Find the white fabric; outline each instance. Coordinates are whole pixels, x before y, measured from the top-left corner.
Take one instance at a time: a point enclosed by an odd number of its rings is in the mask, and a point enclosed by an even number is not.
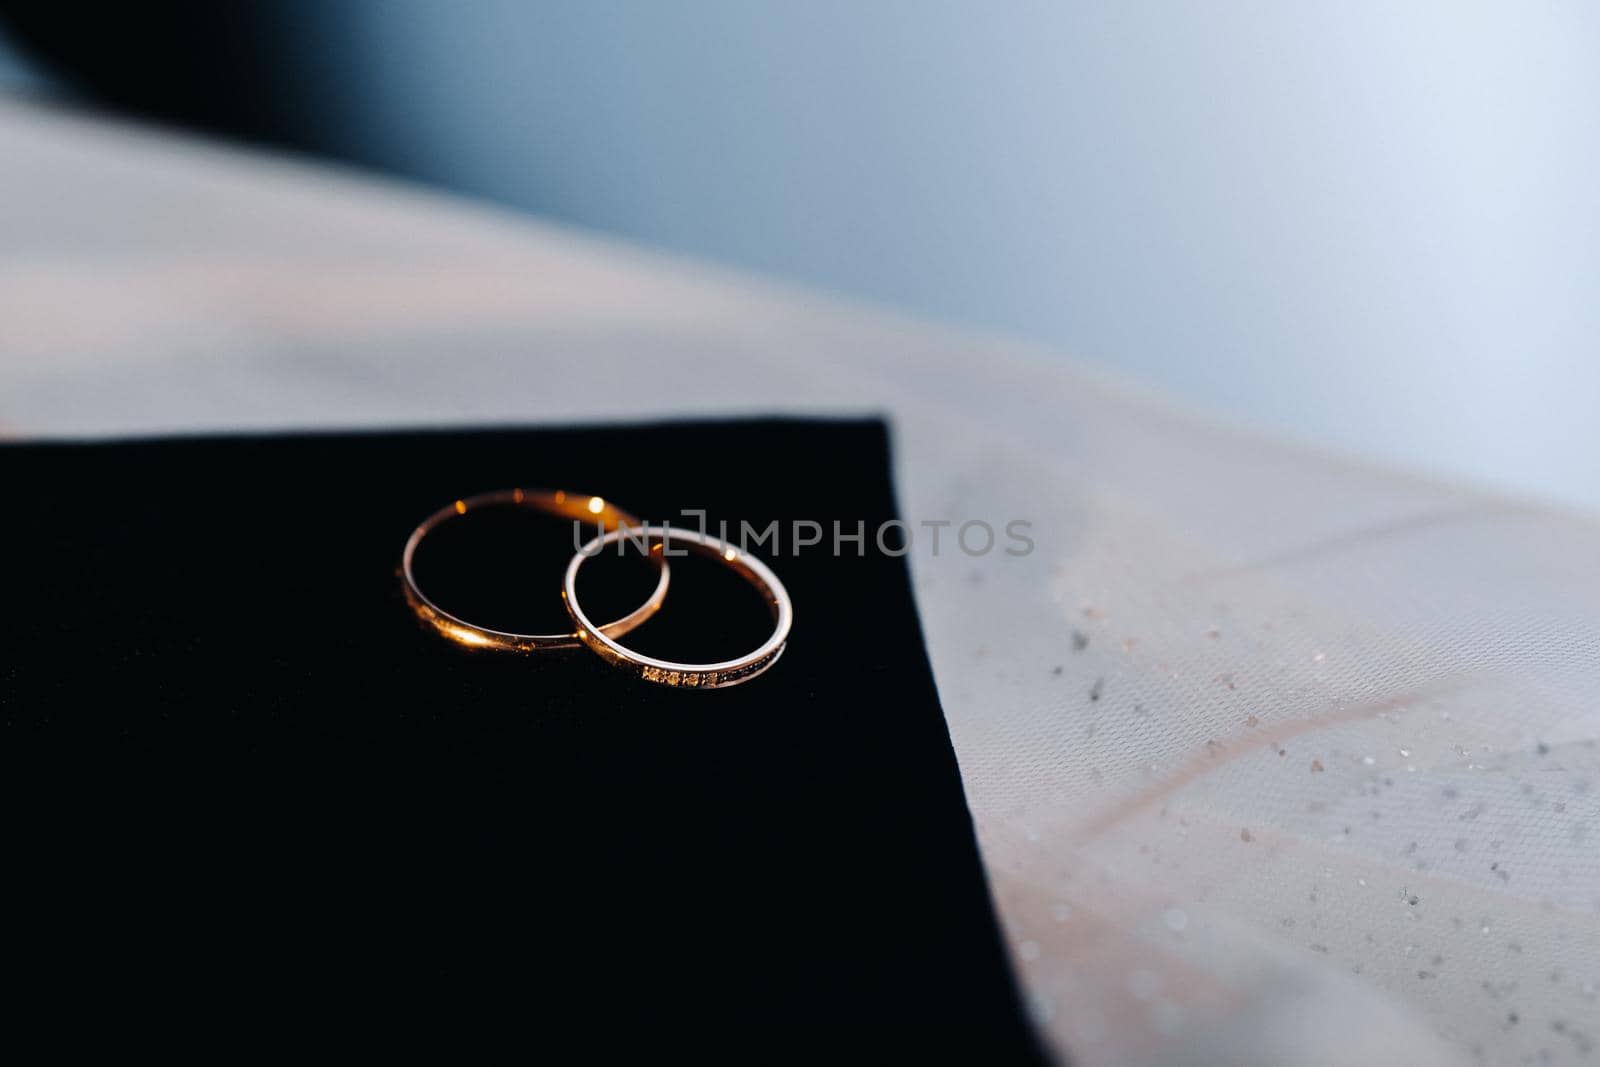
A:
[[[425,423],[560,421],[717,413],[886,411],[895,420],[901,502],[909,520],[1029,518],[1038,549],[1025,558],[918,549],[911,558],[935,670],[1013,959],[1044,1032],[1079,1065],[1594,1062],[1600,1024],[1600,528],[1591,520],[1361,467],[1202,421],[1043,352],[890,317],[395,187],[8,103],[0,109],[0,429],[14,436]]]

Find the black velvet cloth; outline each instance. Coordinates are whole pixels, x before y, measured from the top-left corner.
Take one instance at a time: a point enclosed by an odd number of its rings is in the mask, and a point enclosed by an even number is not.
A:
[[[880,422],[767,420],[622,427],[258,436],[11,445],[0,448],[7,568],[0,636],[0,699],[12,799],[6,818],[12,925],[13,969],[88,1005],[141,1003],[156,1030],[223,1013],[251,1032],[400,1036],[438,1026],[528,1053],[577,1044],[597,1059],[621,1052],[686,1053],[698,1060],[942,1060],[969,1046],[988,1063],[1038,1057],[1001,945],[903,561],[872,550],[869,531],[895,514],[885,427]],[[402,541],[422,517],[461,495],[518,485],[600,493],[652,521],[704,507],[711,522],[866,521],[868,553],[835,558],[829,546],[764,555],[791,592],[797,614],[788,651],[767,675],[728,691],[677,691],[632,680],[583,650],[528,656],[466,651],[423,629],[404,605],[396,572]],[[651,627],[667,645],[717,622],[686,569]],[[534,566],[554,616],[572,532],[564,550]]]

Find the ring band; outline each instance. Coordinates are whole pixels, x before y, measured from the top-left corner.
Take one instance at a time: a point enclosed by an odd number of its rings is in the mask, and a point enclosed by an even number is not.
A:
[[[721,688],[740,684],[759,675],[775,663],[784,650],[793,620],[792,602],[782,583],[762,561],[704,533],[659,526],[614,529],[584,544],[568,564],[563,585],[564,603],[577,625],[577,638],[608,662],[653,683],[690,688]],[[582,610],[576,595],[576,577],[584,561],[625,537],[670,543],[683,542],[699,553],[721,560],[758,588],[769,606],[776,624],[773,633],[756,651],[736,659],[714,663],[686,663],[662,660],[640,654],[618,644],[604,628],[596,627]],[[651,548],[651,558],[665,555]]]
[[[639,520],[598,496],[555,491],[517,488],[483,493],[457,500],[431,515],[415,528],[404,545],[400,571],[406,599],[415,614],[445,637],[466,647],[521,652],[579,647],[576,633],[540,634],[511,633],[478,626],[448,612],[429,600],[419,587],[413,571],[414,554],[421,541],[442,523],[485,507],[510,505],[525,507],[548,514],[585,521],[592,521],[607,531],[638,526]],[[648,600],[626,616],[596,628],[605,634],[620,636],[634,629],[659,609],[668,589],[670,571],[661,554],[652,553],[652,565],[658,569],[658,581]]]

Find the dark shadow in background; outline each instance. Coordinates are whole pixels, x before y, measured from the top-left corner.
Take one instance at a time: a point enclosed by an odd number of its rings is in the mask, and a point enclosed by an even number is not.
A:
[[[114,112],[280,147],[348,159],[331,124],[306,102],[317,94],[303,61],[334,6],[301,0],[108,4],[68,2],[0,2],[0,24],[19,50],[70,91]]]

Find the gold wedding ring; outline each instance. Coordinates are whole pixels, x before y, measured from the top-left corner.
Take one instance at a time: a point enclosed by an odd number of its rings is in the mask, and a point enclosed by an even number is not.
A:
[[[414,613],[443,636],[468,648],[526,652],[577,647],[581,643],[575,633],[537,634],[512,633],[482,627],[451,614],[432,602],[419,588],[413,570],[414,553],[421,541],[440,525],[472,511],[501,506],[526,507],[546,514],[592,523],[607,531],[639,527],[639,520],[600,497],[559,491],[518,488],[485,493],[460,499],[432,514],[414,529],[404,546],[401,563],[401,577],[406,598]],[[585,627],[611,636],[623,636],[646,620],[660,607],[668,588],[670,572],[662,553],[651,553],[650,558],[659,575],[655,589],[643,604],[624,617],[597,627],[585,621]]]
[[[685,688],[723,688],[746,682],[772,667],[784,650],[793,620],[792,603],[782,583],[764,563],[748,553],[702,533],[661,526],[631,526],[611,530],[586,543],[571,560],[566,571],[563,588],[564,603],[577,626],[576,638],[606,661],[650,682]],[[576,578],[583,563],[590,557],[625,538],[645,546],[650,559],[663,558],[671,546],[681,544],[698,553],[715,558],[732,568],[761,592],[774,619],[774,631],[758,649],[740,658],[714,663],[685,663],[658,659],[637,653],[616,642],[613,628],[595,625],[582,610],[577,597]]]

